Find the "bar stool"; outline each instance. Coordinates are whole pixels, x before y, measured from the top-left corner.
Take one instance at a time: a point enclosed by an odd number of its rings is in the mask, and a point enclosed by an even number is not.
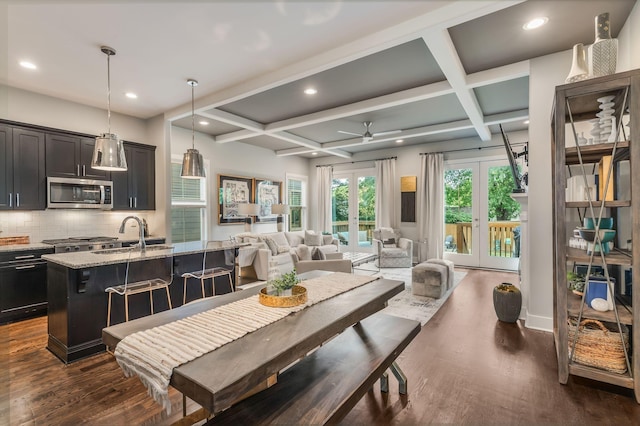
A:
[[[197,271],[183,273],[181,276],[183,279],[183,305],[186,301],[187,283],[189,278],[192,278],[200,280],[201,286],[202,298],[206,298],[204,285],[206,279],[211,279],[212,283],[212,292],[215,297],[215,278],[221,276],[227,275],[231,292],[235,292],[232,275],[233,269],[229,269],[222,267],[216,267],[206,268],[206,258],[209,247],[214,244],[219,244],[219,241],[208,241],[206,244],[203,255],[202,269]],[[226,251],[225,252],[225,265],[228,265]],[[231,264],[233,266],[233,258]]]
[[[153,291],[164,288],[166,292],[169,309],[172,309],[169,287],[173,280],[174,271],[173,270],[174,265],[173,258],[174,247],[166,249],[171,251],[171,255],[166,258],[170,264],[170,276],[168,279],[160,278],[154,278],[133,282],[128,282],[131,259],[131,253],[138,247],[133,245],[129,253],[125,273],[124,285],[113,286],[106,288],[105,291],[109,295],[108,302],[107,327],[110,326],[112,301],[112,296],[115,294],[120,296],[124,296],[125,312],[125,322],[129,322],[129,296],[135,294],[147,292],[149,293],[150,306],[151,314],[154,314]]]

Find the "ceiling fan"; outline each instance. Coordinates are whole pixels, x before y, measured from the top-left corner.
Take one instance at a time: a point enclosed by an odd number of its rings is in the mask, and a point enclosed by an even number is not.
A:
[[[372,134],[370,131],[370,127],[374,124],[370,121],[364,121],[365,130],[365,134],[361,134],[345,131],[338,130],[339,133],[358,136],[362,136],[362,143],[366,143],[372,140],[374,137],[379,136],[397,133],[401,132],[403,130],[395,130],[383,132],[375,133]]]

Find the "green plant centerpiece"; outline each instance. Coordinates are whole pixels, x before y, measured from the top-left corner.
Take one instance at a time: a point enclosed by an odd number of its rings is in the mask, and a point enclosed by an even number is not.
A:
[[[290,272],[284,274],[279,278],[274,279],[270,283],[275,290],[278,296],[287,295],[291,295],[291,289],[301,281],[298,277],[295,269]]]
[[[297,284],[302,281],[298,277],[294,268],[294,270],[281,276],[274,278],[268,282],[267,286],[261,289],[259,295],[259,302],[265,306],[285,308],[300,305],[307,302],[307,292],[306,288]]]

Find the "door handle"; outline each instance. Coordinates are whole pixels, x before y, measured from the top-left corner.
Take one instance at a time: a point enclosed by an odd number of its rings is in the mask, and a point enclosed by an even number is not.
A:
[[[36,257],[33,255],[24,255],[22,256],[15,256],[14,259],[16,260],[20,260],[34,258]]]
[[[80,166],[81,165],[77,164],[77,176],[80,176]]]
[[[12,200],[13,194],[11,193],[9,193],[9,207],[12,207]]]
[[[134,197],[134,208],[137,208],[137,197]]]
[[[16,207],[20,207],[20,197],[19,193],[16,193]]]
[[[132,197],[129,197],[129,207],[132,208],[133,206],[133,204]]]
[[[82,176],[86,176],[86,166],[84,165],[82,165]]]

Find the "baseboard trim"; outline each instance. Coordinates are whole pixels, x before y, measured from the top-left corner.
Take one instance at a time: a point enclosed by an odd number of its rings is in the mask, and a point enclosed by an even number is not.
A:
[[[541,316],[531,315],[527,313],[525,321],[525,327],[531,329],[548,332],[553,332],[553,317],[545,317]]]

